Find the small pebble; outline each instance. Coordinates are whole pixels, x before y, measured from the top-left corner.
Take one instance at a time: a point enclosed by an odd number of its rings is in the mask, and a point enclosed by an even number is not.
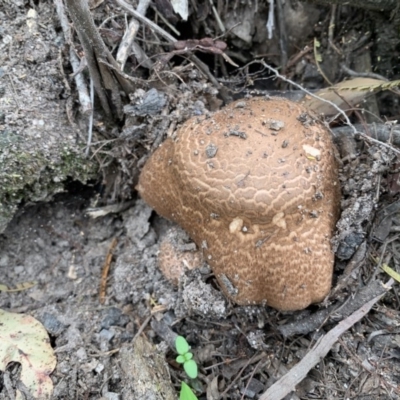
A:
[[[38,318],[45,328],[47,332],[51,335],[55,336],[59,336],[66,328],[66,325],[65,325],[58,320],[55,315],[52,314],[47,312],[45,312]]]
[[[103,339],[107,340],[108,342],[112,340],[116,333],[110,330],[104,329],[100,331],[99,336]]]

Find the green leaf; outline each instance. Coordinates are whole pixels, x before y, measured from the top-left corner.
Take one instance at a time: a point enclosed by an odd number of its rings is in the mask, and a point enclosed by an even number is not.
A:
[[[181,336],[177,336],[176,340],[175,341],[176,351],[177,349],[178,354],[183,355],[187,353],[190,349],[190,347],[185,338]]]
[[[192,359],[193,358],[193,354],[190,352],[186,352],[188,353],[184,354],[184,357],[185,361],[188,361]]]
[[[185,356],[184,355],[181,355],[177,356],[176,360],[178,363],[183,364],[186,360]]]
[[[198,370],[197,365],[195,361],[191,359],[191,360],[186,361],[184,364],[184,369],[187,375],[192,379],[193,379],[197,378],[198,372]]]
[[[181,400],[198,400],[198,399],[189,386],[184,382],[182,382],[181,385],[180,397],[178,398]]]

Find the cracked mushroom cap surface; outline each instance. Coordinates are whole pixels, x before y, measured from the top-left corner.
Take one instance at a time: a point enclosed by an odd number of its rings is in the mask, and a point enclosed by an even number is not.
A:
[[[254,98],[235,102],[210,116],[194,117],[187,121],[152,154],[141,172],[138,189],[142,198],[162,216],[175,222],[184,228],[202,251],[206,262],[210,265],[222,289],[229,298],[241,305],[264,304],[280,310],[299,310],[324,299],[331,287],[334,258],[330,243],[339,213],[340,189],[333,145],[330,134],[323,125],[316,121],[305,108],[288,100],[277,98]]]

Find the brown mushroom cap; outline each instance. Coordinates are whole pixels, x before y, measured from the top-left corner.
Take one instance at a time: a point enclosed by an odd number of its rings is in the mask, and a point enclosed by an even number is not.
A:
[[[168,138],[148,160],[141,174],[138,189],[143,199],[161,215],[177,223],[186,230],[203,252],[204,258],[211,267],[225,294],[238,304],[265,304],[281,310],[297,310],[322,300],[330,291],[334,258],[331,248],[330,241],[339,213],[340,192],[333,146],[329,132],[319,123],[315,121],[302,106],[284,99],[254,98],[233,103],[209,117],[193,118],[184,123],[177,131],[174,139]]]

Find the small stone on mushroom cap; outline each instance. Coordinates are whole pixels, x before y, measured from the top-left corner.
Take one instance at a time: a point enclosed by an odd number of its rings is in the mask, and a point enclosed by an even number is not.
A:
[[[226,295],[239,304],[265,304],[281,310],[297,310],[324,299],[330,290],[334,258],[330,242],[339,213],[340,191],[333,145],[329,132],[318,121],[303,123],[301,116],[308,112],[304,107],[284,99],[255,98],[240,102],[244,107],[236,107],[238,102],[231,104],[207,118],[191,118],[178,129],[173,139],[169,138],[155,151],[144,167],[139,180],[138,189],[143,199],[162,216],[175,222],[185,229],[203,252],[204,259],[208,262]],[[280,130],[273,129],[266,121],[279,122]],[[240,136],[228,132],[243,132]],[[210,158],[210,145],[213,150]]]

